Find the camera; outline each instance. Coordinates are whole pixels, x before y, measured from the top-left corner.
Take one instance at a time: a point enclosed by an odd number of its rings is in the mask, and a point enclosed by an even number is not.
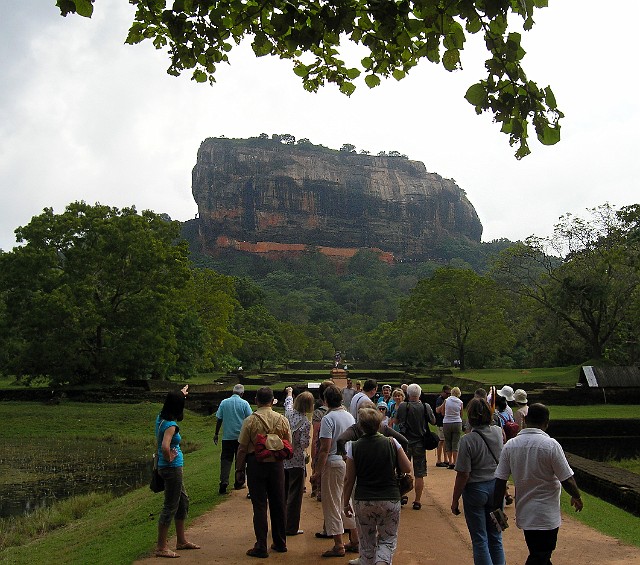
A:
[[[508,528],[508,516],[504,513],[502,509],[497,509],[490,514],[492,521],[496,527],[496,529],[500,532]]]

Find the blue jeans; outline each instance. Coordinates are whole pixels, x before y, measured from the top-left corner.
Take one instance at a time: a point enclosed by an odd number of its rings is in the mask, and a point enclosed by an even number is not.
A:
[[[474,565],[502,565],[506,564],[502,543],[502,534],[495,527],[489,515],[493,509],[494,480],[480,482],[468,483],[462,493],[465,518],[472,542],[473,549]]]

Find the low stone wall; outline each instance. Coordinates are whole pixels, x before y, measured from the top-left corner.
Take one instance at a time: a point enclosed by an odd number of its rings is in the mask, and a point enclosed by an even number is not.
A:
[[[584,458],[571,453],[566,453],[569,463],[574,471],[576,480],[580,488],[599,498],[607,501],[640,517],[640,475],[599,462]]]

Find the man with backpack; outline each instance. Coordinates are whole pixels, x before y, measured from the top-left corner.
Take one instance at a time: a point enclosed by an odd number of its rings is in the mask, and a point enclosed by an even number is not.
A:
[[[408,439],[408,457],[412,461],[415,480],[414,484],[415,498],[412,507],[415,511],[421,509],[421,497],[424,487],[424,478],[427,474],[426,452],[424,447],[423,438],[429,429],[428,424],[435,424],[436,420],[431,405],[421,402],[422,388],[415,383],[408,386],[407,391],[408,400],[401,403],[397,410],[397,422],[399,426],[400,433]],[[402,504],[406,503],[406,497],[403,497]]]
[[[254,529],[256,540],[255,546],[247,551],[248,556],[262,558],[268,557],[267,540],[268,529],[267,512],[268,506],[270,511],[273,542],[271,549],[278,552],[287,552],[285,526],[286,520],[285,479],[283,461],[276,452],[260,458],[256,457],[256,447],[265,447],[265,436],[270,440],[274,435],[291,444],[292,440],[289,422],[284,416],[272,410],[273,398],[272,388],[262,387],[256,393],[256,412],[245,419],[238,439],[239,445],[236,461],[236,484],[245,483],[245,462],[246,466],[247,481],[250,493],[254,516]]]

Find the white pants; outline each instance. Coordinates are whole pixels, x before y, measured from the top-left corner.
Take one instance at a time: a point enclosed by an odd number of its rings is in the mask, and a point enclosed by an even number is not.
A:
[[[346,471],[346,464],[342,459],[327,461],[322,472],[321,478],[322,506],[326,533],[332,536],[343,534],[345,529],[353,529],[357,527],[353,517],[348,517],[344,514],[343,505],[343,490]]]

